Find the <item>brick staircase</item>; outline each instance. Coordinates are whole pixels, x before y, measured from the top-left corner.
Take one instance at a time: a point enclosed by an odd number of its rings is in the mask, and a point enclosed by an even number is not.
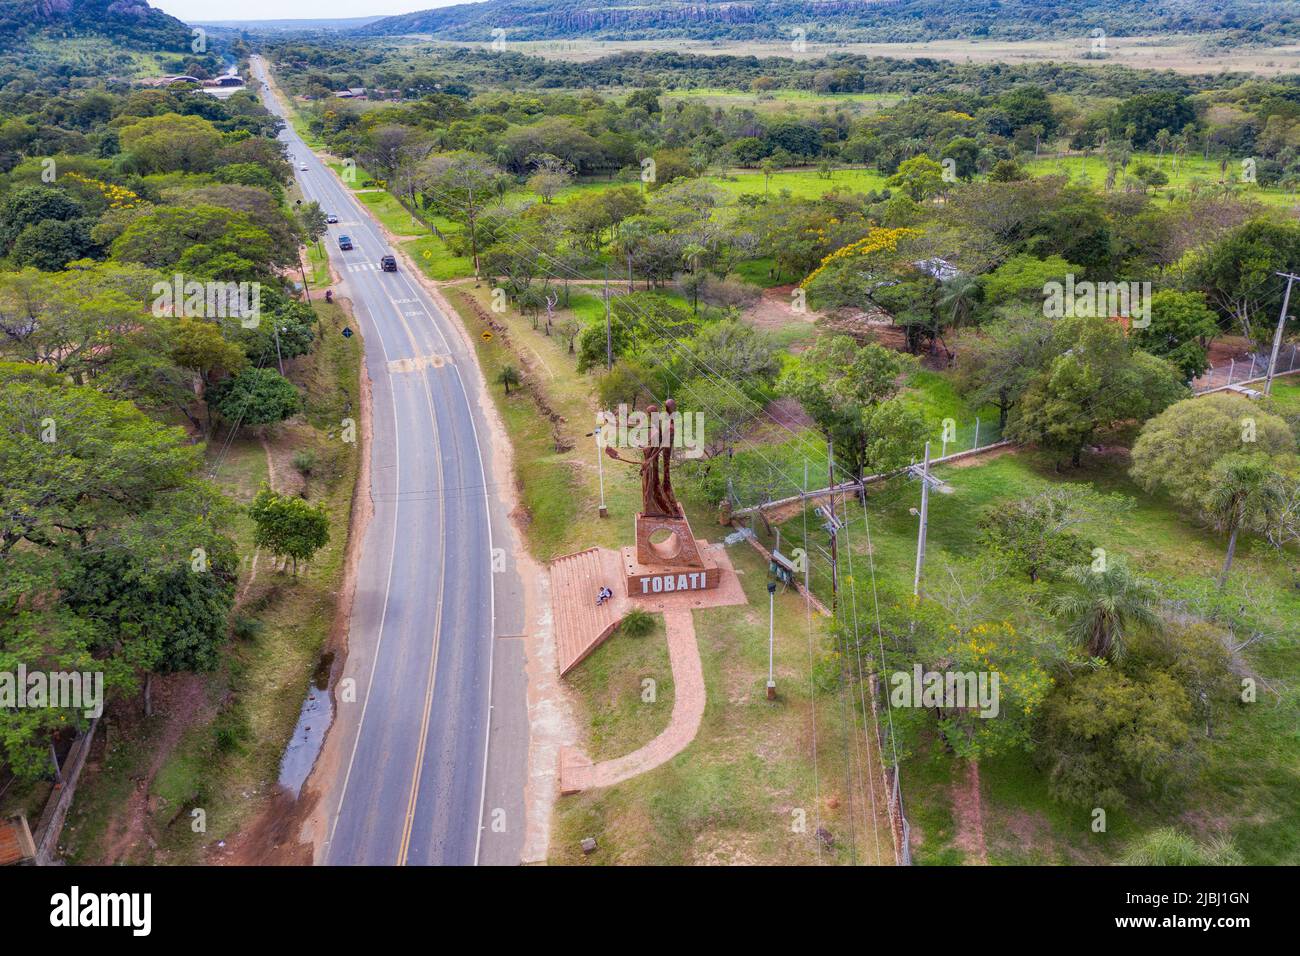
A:
[[[558,558],[549,566],[558,665],[562,676],[579,663],[610,635],[628,609],[618,553],[593,548]],[[596,595],[602,586],[608,587],[615,595],[600,606],[596,606]]]

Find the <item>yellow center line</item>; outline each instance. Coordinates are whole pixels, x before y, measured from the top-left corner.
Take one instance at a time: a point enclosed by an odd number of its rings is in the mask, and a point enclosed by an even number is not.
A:
[[[433,698],[439,647],[446,564],[445,496],[441,492],[438,496],[439,557],[439,580],[433,632],[434,641],[426,683],[426,692],[422,714],[416,758],[413,768],[407,807],[397,861],[398,866],[406,866],[418,797],[419,777],[423,766],[428,734],[428,726]],[[424,386],[424,393],[432,424],[434,456],[439,471],[439,489],[443,488],[442,459],[439,429],[432,403],[427,370],[421,366],[420,376]],[[414,353],[418,355],[421,350],[400,306],[384,288],[383,293],[392,306],[403,328]]]

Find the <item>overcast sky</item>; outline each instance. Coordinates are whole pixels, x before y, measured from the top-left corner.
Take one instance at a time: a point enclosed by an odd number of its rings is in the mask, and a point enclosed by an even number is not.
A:
[[[352,18],[356,17],[391,15],[448,6],[469,0],[379,0],[373,4],[360,4],[353,0],[151,0],[151,5],[187,22],[240,20]]]

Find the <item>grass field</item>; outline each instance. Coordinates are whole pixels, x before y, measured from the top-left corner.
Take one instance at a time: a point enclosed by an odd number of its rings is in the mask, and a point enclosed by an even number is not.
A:
[[[1245,195],[1267,204],[1288,207],[1300,205],[1300,196],[1277,187],[1263,187],[1241,183],[1242,168],[1240,159],[1229,159],[1225,174],[1218,159],[1206,159],[1200,154],[1189,154],[1176,158],[1167,152],[1163,157],[1154,152],[1137,152],[1133,157],[1128,168],[1117,176],[1116,188],[1123,188],[1124,179],[1139,161],[1164,172],[1170,183],[1154,190],[1155,195],[1162,196],[1184,189],[1194,184],[1207,188],[1216,185],[1221,180],[1241,187]],[[1085,179],[1096,190],[1104,189],[1108,168],[1104,158],[1098,155],[1058,157],[1044,156],[1028,161],[1027,168],[1035,175],[1067,175],[1074,180]]]

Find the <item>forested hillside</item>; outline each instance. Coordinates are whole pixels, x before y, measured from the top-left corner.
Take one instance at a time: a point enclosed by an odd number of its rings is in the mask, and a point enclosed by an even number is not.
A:
[[[70,82],[80,86],[81,78],[111,79],[168,72],[190,72],[204,78],[216,70],[220,61],[204,37],[197,37],[188,25],[140,0],[0,0],[0,77],[6,87],[16,83],[29,87],[51,89]]]
[[[611,39],[689,38],[743,40],[789,39],[796,27],[823,41],[899,42],[953,38],[1058,39],[1063,35],[1087,36],[1094,27],[1112,35],[1233,31],[1255,44],[1295,35],[1300,21],[1294,4],[1257,0],[1206,0],[1197,4],[1170,0],[1085,0],[1068,6],[1052,0],[895,0],[868,4],[859,0],[751,0],[739,3],[710,0],[688,3],[660,0],[638,3],[579,0],[492,0],[386,18],[356,31],[365,36],[429,33],[445,39],[488,40],[496,28],[519,40],[584,37]]]

